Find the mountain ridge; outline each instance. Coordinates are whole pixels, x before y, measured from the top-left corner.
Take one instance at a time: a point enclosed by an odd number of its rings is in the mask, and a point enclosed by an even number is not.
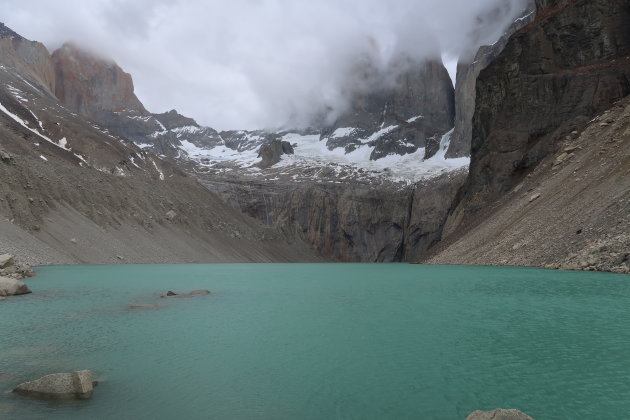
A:
[[[52,93],[50,81],[54,81],[54,73],[50,73],[52,58],[43,45],[26,40],[2,38],[0,42],[0,177],[0,248],[20,255],[23,261],[38,264],[65,263],[113,263],[182,262],[317,261],[322,259],[301,241],[235,212],[172,162],[140,148],[125,138],[113,134],[97,123],[68,109]],[[42,80],[44,75],[52,75],[51,80]]]

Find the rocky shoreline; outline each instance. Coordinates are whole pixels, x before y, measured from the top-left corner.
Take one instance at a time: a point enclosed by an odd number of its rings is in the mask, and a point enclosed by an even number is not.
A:
[[[7,254],[0,254],[0,277],[6,277],[16,279],[18,280],[30,277],[34,277],[35,273],[32,269],[28,264],[21,263],[16,259],[14,255],[6,253]]]
[[[10,296],[29,294],[32,292],[25,283],[20,280],[22,279],[36,275],[29,265],[17,263],[14,256],[9,254],[0,254],[0,301],[5,299]]]

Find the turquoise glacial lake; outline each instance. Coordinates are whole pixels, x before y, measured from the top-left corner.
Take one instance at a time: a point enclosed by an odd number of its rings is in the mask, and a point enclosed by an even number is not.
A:
[[[463,419],[475,409],[519,408],[537,419],[618,419],[630,417],[630,276],[599,273],[546,271],[541,269],[387,264],[216,264],[208,265],[139,265],[42,267],[28,283],[34,293],[0,302],[0,418],[13,419],[438,419]],[[50,373],[90,369],[100,382],[92,399],[77,402],[39,401],[7,392],[19,383]],[[159,297],[168,290],[182,292],[209,288],[215,294],[187,299]],[[130,304],[157,304],[151,309],[130,309]]]

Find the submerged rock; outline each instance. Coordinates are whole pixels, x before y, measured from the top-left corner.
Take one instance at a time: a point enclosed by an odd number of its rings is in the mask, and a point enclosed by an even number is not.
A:
[[[70,373],[57,373],[48,375],[33,381],[23,383],[17,386],[12,392],[38,397],[51,398],[60,398],[81,399],[90,398],[92,395],[94,383],[92,379],[92,373],[88,370],[83,370]]]
[[[147,304],[139,303],[137,304],[132,304],[130,305],[130,309],[152,309],[157,307],[157,305],[153,304]]]
[[[470,414],[465,420],[535,420],[531,418],[531,417],[517,409],[495,409],[495,410],[486,412],[478,410]]]
[[[191,295],[207,295],[212,293],[208,290],[204,290],[206,289],[202,290],[194,290],[189,293]]]
[[[11,278],[4,277],[0,277],[0,296],[5,296],[20,295],[32,293],[25,283],[19,280]]]
[[[192,297],[196,295],[207,295],[212,294],[212,292],[208,290],[202,289],[200,290],[194,290],[188,293],[180,294],[170,291],[168,291],[165,295],[161,295],[162,298],[167,297],[172,297],[185,298]]]

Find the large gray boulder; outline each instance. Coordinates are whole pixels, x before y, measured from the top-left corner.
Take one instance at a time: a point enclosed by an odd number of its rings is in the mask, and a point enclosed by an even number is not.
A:
[[[82,370],[69,373],[57,373],[48,375],[33,381],[23,383],[17,386],[12,392],[44,398],[80,399],[91,398],[93,390],[93,383],[91,371],[87,370]]]
[[[1,269],[14,265],[14,256],[9,254],[3,254],[1,255],[0,256],[0,269]]]
[[[4,277],[0,277],[0,297],[17,295],[21,295],[31,293],[31,290],[21,281],[16,279]]]
[[[516,409],[495,409],[495,410],[486,412],[478,410],[470,414],[465,420],[535,420],[523,412]]]

